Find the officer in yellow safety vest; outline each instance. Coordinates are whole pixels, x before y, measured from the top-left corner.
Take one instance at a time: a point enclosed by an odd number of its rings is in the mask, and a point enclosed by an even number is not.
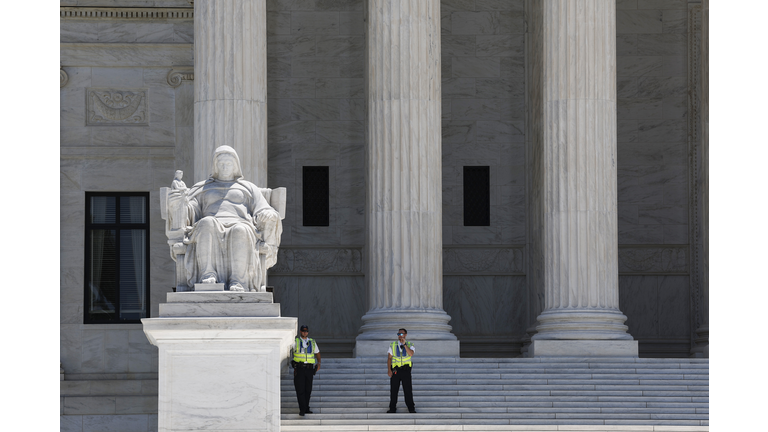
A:
[[[320,369],[321,358],[318,346],[314,339],[308,337],[308,327],[305,325],[301,325],[300,332],[301,337],[296,337],[292,351],[292,360],[291,364],[294,369],[294,383],[300,411],[298,415],[303,416],[307,413],[312,413],[309,406],[309,402],[311,394],[314,374]]]
[[[410,413],[416,413],[415,407],[413,399],[411,374],[412,362],[411,358],[414,354],[414,349],[413,342],[406,342],[407,333],[406,329],[402,328],[397,332],[398,341],[393,342],[389,345],[387,365],[388,365],[388,374],[390,378],[390,403],[388,413],[395,413],[397,408],[397,402],[400,384],[402,383],[406,405]]]

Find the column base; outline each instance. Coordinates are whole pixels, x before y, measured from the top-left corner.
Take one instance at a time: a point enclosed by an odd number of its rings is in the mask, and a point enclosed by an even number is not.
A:
[[[459,357],[460,353],[460,343],[458,340],[450,341],[420,340],[409,338],[408,340],[414,343],[417,358],[427,356],[450,357]],[[380,357],[386,359],[389,344],[398,339],[396,337],[386,340],[358,340],[353,351],[353,357]],[[415,363],[419,360],[414,359]]]
[[[638,357],[638,341],[634,340],[533,340],[528,349],[528,353],[530,357]]]
[[[397,340],[397,330],[404,327],[408,333],[407,339],[416,345],[417,355],[422,356],[443,356],[456,357],[460,355],[459,342],[456,336],[451,333],[451,326],[447,324],[450,320],[450,316],[442,310],[379,310],[370,311],[362,317],[363,324],[360,335],[358,335],[354,352],[354,357],[365,357],[386,356],[388,344]]]
[[[545,311],[536,318],[539,323],[536,329],[537,333],[532,339],[541,340],[633,340],[632,336],[627,333],[628,328],[624,323],[628,318],[616,309],[596,309],[551,309]]]

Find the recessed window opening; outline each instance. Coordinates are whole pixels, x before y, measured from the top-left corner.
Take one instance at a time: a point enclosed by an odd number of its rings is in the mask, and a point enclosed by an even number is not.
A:
[[[302,176],[302,206],[303,226],[329,226],[329,166],[304,166]]]
[[[149,194],[145,192],[133,193],[116,193],[86,192],[85,249],[85,289],[84,324],[107,323],[140,323],[140,319],[148,316],[149,282],[149,213],[148,204]]]
[[[463,166],[464,226],[490,226],[490,166]]]

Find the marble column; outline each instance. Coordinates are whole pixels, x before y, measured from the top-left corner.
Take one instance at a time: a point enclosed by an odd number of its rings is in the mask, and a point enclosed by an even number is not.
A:
[[[234,148],[240,157],[244,177],[262,187],[267,185],[267,134],[266,47],[266,0],[195,0],[194,7],[195,54],[194,59],[195,86],[194,107],[194,181],[206,179],[210,173],[211,160],[215,148],[222,145],[228,145]]]
[[[440,0],[370,0],[366,2],[367,131],[366,232],[366,281],[369,310],[362,318],[361,334],[357,337],[356,356],[385,356],[388,342],[396,340],[398,327],[408,329],[408,339],[414,341],[419,355],[459,356],[459,343],[448,324],[450,318],[443,309],[442,284],[442,228]]]
[[[708,14],[709,0],[703,0],[701,7],[701,54],[700,58],[701,82],[700,96],[701,112],[701,189],[700,193],[701,199],[701,221],[699,241],[701,245],[697,245],[701,253],[700,284],[701,282],[700,308],[699,315],[702,323],[696,331],[695,345],[691,352],[693,356],[709,357],[708,319],[709,311],[708,260],[708,188],[709,184],[708,161],[709,150],[708,119],[709,110],[708,97]]]
[[[529,138],[531,235],[533,267],[537,269],[532,282],[542,285],[531,288],[542,293],[542,309],[529,351],[535,356],[638,356],[637,345],[624,324],[627,318],[619,311],[618,269],[616,133],[616,69],[615,0],[545,0],[528,2],[531,28],[531,52],[529,94],[532,99],[530,115],[533,136]]]

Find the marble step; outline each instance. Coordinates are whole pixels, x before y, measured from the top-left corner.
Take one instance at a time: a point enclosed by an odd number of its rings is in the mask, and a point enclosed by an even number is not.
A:
[[[636,373],[627,371],[622,373],[596,373],[592,372],[574,373],[520,373],[513,371],[502,373],[492,373],[480,371],[474,371],[470,373],[463,372],[429,371],[412,371],[412,377],[424,380],[438,380],[445,383],[450,383],[459,380],[480,380],[521,379],[611,379],[630,380],[634,379],[659,380],[680,380],[687,379],[708,380],[709,373]],[[315,380],[355,380],[350,383],[369,383],[378,380],[388,381],[388,376],[385,370],[380,369],[366,373],[341,374],[323,369],[315,374]],[[289,375],[281,375],[281,381],[293,381],[293,373]]]
[[[419,407],[450,408],[455,408],[459,407],[472,409],[485,408],[507,408],[537,406],[546,407],[635,407],[662,408],[666,407],[673,408],[709,408],[709,402],[690,402],[690,398],[662,398],[677,400],[665,402],[657,401],[658,402],[646,401],[646,399],[662,399],[660,398],[624,398],[632,400],[612,401],[597,401],[596,398],[580,397],[578,401],[573,401],[578,397],[566,398],[551,397],[547,398],[537,397],[527,397],[514,400],[473,402],[468,402],[463,400],[449,401],[427,401],[419,400]],[[312,397],[312,407],[329,408],[362,409],[379,406],[381,402],[365,402],[359,403],[352,407],[346,402],[330,402],[316,401]],[[296,407],[296,396],[282,399],[283,407]],[[681,401],[677,399],[687,399],[687,401]]]
[[[398,413],[386,413],[386,406],[377,412],[353,413],[323,413],[315,412],[309,415],[313,420],[371,420],[397,418],[418,419],[425,420],[434,419],[438,420],[479,419],[510,419],[533,418],[562,418],[585,419],[630,419],[639,420],[643,419],[696,420],[705,420],[709,418],[707,413],[678,412],[672,413],[638,412],[618,412],[558,411],[534,411],[512,412],[447,412],[440,413],[430,412],[423,412],[417,407],[417,413],[408,413],[407,409],[402,410],[398,409]],[[282,420],[297,420],[302,418],[297,414],[289,414],[285,413],[280,415]]]
[[[381,427],[402,431],[415,430],[481,430],[486,424],[492,430],[510,430],[515,425],[629,425],[695,426],[694,430],[707,430],[708,418],[709,363],[707,359],[570,358],[566,359],[481,359],[425,358],[413,368],[414,392],[418,414],[408,414],[400,394],[398,414],[386,414],[389,398],[389,380],[382,358],[364,359],[327,359],[315,378],[311,405],[316,413],[299,417],[291,375],[284,375],[281,384],[282,426],[289,431],[295,426],[310,431],[312,427],[349,430],[376,430]]]
[[[666,388],[677,390],[685,389],[698,390],[706,390],[709,385],[709,380],[693,380],[689,379],[681,380],[614,380],[593,378],[595,379],[572,379],[490,380],[460,380],[456,382],[449,380],[421,380],[414,376],[413,381],[414,389],[429,390],[449,389],[454,390],[512,390],[534,386],[547,386],[554,388],[565,386],[581,386],[585,389],[596,386],[613,386],[652,387],[658,389]],[[389,390],[389,379],[367,380],[319,380],[315,379],[311,388],[319,390],[338,391],[370,390]],[[293,389],[293,380],[281,382],[280,389]]]
[[[645,426],[635,426],[631,429],[614,426],[605,426],[602,422],[586,421],[575,424],[557,420],[558,423],[543,424],[532,421],[526,425],[517,423],[510,424],[472,425],[449,425],[443,424],[397,425],[395,429],[389,425],[335,425],[331,426],[299,423],[294,425],[283,425],[281,430],[285,432],[326,431],[330,430],[348,432],[392,431],[397,430],[398,432],[449,431],[496,432],[504,431],[525,432],[555,431],[568,432],[607,432],[642,431],[649,432],[653,431],[676,432],[702,432],[709,431],[709,426],[699,426],[686,421],[683,425],[673,426],[664,425],[656,426],[649,425]]]
[[[605,372],[599,373],[591,371],[587,372],[551,373],[547,372],[539,373],[519,373],[515,371],[503,372],[473,371],[473,373],[437,371],[418,371],[414,370],[412,374],[414,378],[429,379],[437,379],[443,382],[448,382],[460,380],[534,379],[627,379],[666,380],[699,379],[708,380],[708,373],[652,373],[648,372],[638,373],[626,371],[618,374],[613,370],[609,373]],[[388,380],[386,369],[379,369],[365,373],[350,374],[340,373],[323,368],[314,377],[318,380],[341,380],[354,380],[358,383],[362,380]],[[282,375],[282,380],[293,380],[293,375]]]
[[[506,407],[479,407],[475,408],[463,407],[424,407],[419,404],[418,409],[419,414],[483,414],[506,413],[610,413],[665,414],[708,414],[708,408],[677,408],[617,407],[613,408],[605,407]],[[377,410],[370,407],[360,408],[329,408],[312,406],[312,410],[317,414],[365,414],[380,413],[387,410],[389,406],[384,406]],[[283,414],[295,414],[300,411],[296,408],[283,410]],[[403,411],[407,412],[407,408],[403,405]]]
[[[693,426],[706,425],[709,421],[697,419],[655,419],[651,418],[635,419],[620,418],[606,419],[584,419],[565,417],[555,417],[555,414],[549,414],[531,415],[526,418],[506,419],[495,419],[485,418],[471,419],[467,418],[455,419],[431,419],[407,418],[419,414],[388,414],[384,419],[313,419],[314,413],[303,417],[296,415],[296,419],[281,419],[281,430],[292,430],[284,427],[289,426],[298,426],[307,431],[311,425],[325,426],[326,430],[340,430],[338,426],[360,425],[358,426],[384,425],[388,426],[386,430],[404,431],[409,429],[396,426],[419,425],[554,425],[661,425]],[[406,418],[395,418],[400,415],[406,416]],[[473,428],[469,430],[483,430],[479,428]],[[496,428],[488,428],[492,430],[500,430]],[[423,430],[415,428],[411,430]]]
[[[492,388],[484,389],[480,386],[469,386],[465,388],[461,386],[420,386],[416,383],[413,387],[414,394],[427,395],[441,395],[463,396],[486,395],[507,395],[515,391],[548,391],[552,392],[561,391],[606,392],[626,391],[645,392],[651,391],[656,392],[662,391],[673,392],[690,392],[692,396],[706,396],[700,393],[707,393],[709,389],[705,386],[696,386],[692,389],[688,386],[656,385],[596,385],[592,384],[530,385],[502,386],[504,388]],[[313,386],[313,393],[318,393],[318,396],[366,396],[389,395],[389,387],[371,388],[362,388],[343,390],[320,389]],[[284,386],[282,391],[293,391],[293,386]]]
[[[513,402],[505,396],[483,396],[465,397],[459,398],[451,396],[421,396],[413,395],[420,402],[459,402],[459,401],[468,403],[475,402],[479,404],[494,402],[506,403],[507,402]],[[323,396],[316,397],[313,395],[311,399],[313,404],[320,402],[327,402],[346,403],[350,406],[365,406],[361,403],[388,403],[389,399],[389,395],[385,395],[372,397],[345,397]],[[295,396],[291,397],[281,397],[281,404],[291,403],[295,403]]]
[[[581,371],[588,370],[595,370],[599,371],[609,369],[624,371],[630,369],[635,369],[640,371],[649,370],[680,370],[705,371],[709,369],[709,364],[690,364],[648,363],[641,364],[637,363],[592,363],[574,364],[566,363],[544,364],[540,363],[530,364],[499,364],[477,363],[444,363],[418,362],[414,361],[414,370],[440,370],[453,369],[458,371],[475,369],[482,370],[518,370],[522,371],[537,370],[559,371],[572,369]],[[377,370],[386,369],[386,360],[381,360],[375,363],[353,364],[348,365],[329,363],[327,359],[322,361],[322,369],[329,369],[343,373],[351,373],[362,370]]]
[[[702,358],[645,358],[623,357],[562,357],[518,358],[471,358],[451,357],[427,356],[422,358],[429,359],[430,361],[448,363],[519,363],[523,364],[538,363],[617,363],[675,363],[679,364],[696,363],[702,363],[707,364],[710,359]],[[346,364],[361,363],[370,363],[380,361],[381,357],[374,357],[340,358],[326,359],[332,363],[342,363]],[[386,348],[384,351],[382,357],[386,357]]]

